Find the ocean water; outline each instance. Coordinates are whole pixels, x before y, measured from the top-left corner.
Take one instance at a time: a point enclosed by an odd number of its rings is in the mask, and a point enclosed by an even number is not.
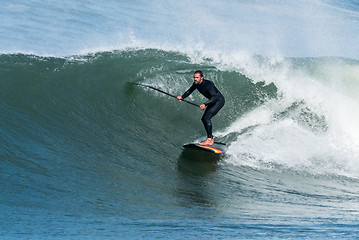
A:
[[[273,239],[354,239],[358,237],[359,203],[359,5],[356,0],[238,1],[123,1],[107,0],[99,2],[90,0],[65,1],[5,0],[0,8],[0,216],[0,239]],[[195,107],[134,83],[148,84],[174,95],[181,95],[192,83],[194,70],[202,69],[206,78],[213,81],[226,98],[226,105],[213,119],[215,139],[226,143],[226,153],[220,156],[202,152],[184,150],[181,145],[205,138],[205,132],[200,120],[203,112]],[[205,99],[195,91],[188,99],[201,105]]]

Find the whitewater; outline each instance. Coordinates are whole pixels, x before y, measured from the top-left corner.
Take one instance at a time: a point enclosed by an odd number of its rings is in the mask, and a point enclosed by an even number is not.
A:
[[[265,1],[144,1],[35,1],[4,1],[0,9],[0,204],[0,238],[5,239],[150,239],[157,238],[184,239],[352,239],[358,237],[359,147],[359,4],[354,0],[337,1],[331,0]],[[221,156],[182,149],[184,144],[206,138],[200,119],[203,112],[195,107],[133,83],[148,84],[176,96],[184,93],[192,84],[194,70],[203,70],[206,79],[213,81],[226,99],[226,105],[213,119],[214,135],[217,140],[226,143],[226,153]],[[206,101],[199,93],[193,93],[188,99],[198,104]]]

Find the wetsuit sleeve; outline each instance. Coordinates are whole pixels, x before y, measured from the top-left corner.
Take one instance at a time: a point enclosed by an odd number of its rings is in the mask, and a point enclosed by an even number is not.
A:
[[[195,84],[194,84],[182,95],[182,99],[184,99],[188,97],[196,88]]]
[[[212,88],[211,86],[208,90],[211,97],[204,103],[207,106],[217,101],[221,94],[219,93],[221,92],[216,92],[214,85],[213,86]]]

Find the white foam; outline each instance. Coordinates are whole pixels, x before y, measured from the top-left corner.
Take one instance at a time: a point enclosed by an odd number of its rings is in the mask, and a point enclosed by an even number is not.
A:
[[[215,134],[223,137],[232,133],[239,133],[238,138],[230,146],[227,153],[231,156],[227,160],[233,164],[248,165],[255,167],[279,165],[297,170],[307,170],[314,173],[328,173],[359,177],[359,129],[358,125],[359,119],[359,98],[351,93],[356,90],[346,88],[348,68],[356,70],[358,63],[346,63],[339,59],[330,59],[331,65],[331,71],[326,71],[328,59],[317,59],[317,64],[311,63],[310,59],[306,60],[302,66],[288,60],[278,61],[266,61],[253,59],[240,67],[245,74],[255,82],[263,81],[268,84],[272,82],[278,87],[278,98],[270,101],[241,117],[222,133]],[[290,111],[290,107],[297,103],[310,113],[303,113],[307,119],[303,120]],[[317,125],[316,118],[323,122],[317,126],[310,126],[310,121]],[[305,64],[314,68],[309,72]],[[278,117],[284,111],[288,116]],[[310,112],[317,117],[311,120]],[[359,77],[350,80],[359,82]]]

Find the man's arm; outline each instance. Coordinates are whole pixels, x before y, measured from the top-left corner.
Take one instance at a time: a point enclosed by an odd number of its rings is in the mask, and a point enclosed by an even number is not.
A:
[[[178,96],[177,99],[180,101],[188,97],[196,88],[195,84],[193,84],[182,96]]]

